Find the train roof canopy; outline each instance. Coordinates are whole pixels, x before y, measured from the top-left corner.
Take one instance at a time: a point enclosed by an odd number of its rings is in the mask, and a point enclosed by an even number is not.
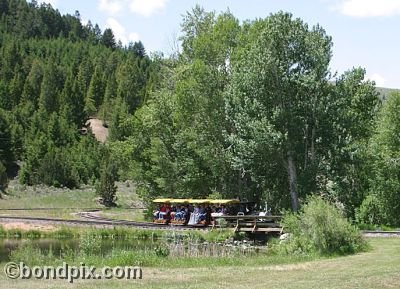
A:
[[[215,204],[231,204],[240,203],[240,201],[236,199],[183,199],[163,198],[153,199],[153,203],[169,203],[180,204],[184,203],[197,204],[208,204],[206,203]]]
[[[240,201],[236,199],[217,199],[213,200],[210,200],[210,203],[215,204],[229,204],[240,203]]]
[[[190,203],[191,201],[191,199],[171,199],[171,201],[169,202],[177,204],[186,203]]]
[[[160,198],[159,199],[155,199],[154,198],[153,203],[170,203],[172,199],[170,198]]]

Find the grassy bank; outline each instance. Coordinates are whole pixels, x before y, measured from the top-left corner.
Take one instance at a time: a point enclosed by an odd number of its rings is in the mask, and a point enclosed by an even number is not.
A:
[[[77,227],[59,227],[52,231],[32,230],[10,229],[4,229],[0,224],[0,238],[29,239],[48,238],[63,239],[78,238],[84,235],[89,235],[93,237],[97,237],[103,239],[117,239],[121,240],[138,239],[146,240],[153,239],[189,239],[201,242],[222,242],[228,238],[243,238],[242,234],[235,234],[231,229],[200,230],[184,231],[178,230],[160,230],[156,229],[152,230],[148,229],[118,227],[110,228],[99,228]]]
[[[244,261],[224,266],[212,266],[206,261],[195,268],[182,268],[179,263],[170,262],[173,268],[166,266],[162,268],[143,268],[143,280],[78,280],[72,285],[63,280],[8,280],[1,269],[0,278],[0,288],[24,288],[29,289],[45,287],[50,288],[155,288],[263,288],[290,288],[303,289],[316,288],[320,289],[357,288],[363,289],[400,288],[400,238],[375,238],[370,240],[372,247],[370,252],[349,256],[311,261],[302,260],[304,262],[289,260],[285,263],[265,258],[257,260],[253,258],[251,262]]]

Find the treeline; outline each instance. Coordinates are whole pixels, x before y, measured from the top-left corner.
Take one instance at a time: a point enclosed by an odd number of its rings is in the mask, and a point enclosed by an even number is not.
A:
[[[183,17],[181,38],[182,50],[171,59],[164,60],[160,89],[154,92],[145,104],[125,121],[131,132],[125,140],[109,143],[113,153],[120,157],[119,168],[138,183],[140,193],[146,201],[158,196],[204,198],[211,195],[228,198],[237,197],[243,200],[265,202],[277,212],[284,208],[297,209],[308,195],[321,195],[340,206],[348,216],[361,222],[398,225],[400,186],[398,155],[400,146],[393,141],[399,137],[397,106],[400,96],[394,93],[381,110],[382,104],[373,82],[365,80],[365,71],[361,68],[354,68],[336,77],[329,69],[332,52],[332,40],[320,26],[310,26],[290,14],[281,12],[262,19],[241,23],[229,12],[216,14],[197,7]]]
[[[7,170],[10,175],[16,160],[22,161],[22,166],[19,172],[20,181],[27,184],[44,184],[57,186],[76,187],[83,183],[94,182],[100,175],[99,169],[104,158],[109,156],[107,147],[100,146],[90,134],[82,136],[79,132],[90,117],[99,116],[107,123],[112,119],[113,137],[117,139],[124,134],[120,124],[124,121],[123,114],[132,114],[144,102],[150,90],[155,86],[157,70],[148,56],[141,42],[133,43],[126,47],[117,44],[112,31],[108,28],[102,33],[97,25],[82,25],[78,13],[62,16],[48,4],[37,5],[36,1],[28,2],[18,0],[2,1],[0,3],[0,127],[0,154],[3,171]]]
[[[341,75],[335,75],[329,69],[332,52],[332,40],[320,26],[311,26],[288,13],[280,12],[261,19],[241,23],[229,12],[218,14],[196,7],[185,15],[182,22],[181,41],[182,50],[169,57],[149,57],[140,41],[127,47],[116,44],[111,30],[100,32],[90,25],[82,26],[77,12],[74,16],[62,16],[48,5],[28,4],[22,1],[2,1],[1,31],[0,103],[1,109],[0,119],[1,133],[0,155],[4,166],[21,159],[20,180],[28,185],[41,183],[73,187],[98,179],[102,168],[104,178],[117,167],[119,179],[134,179],[141,197],[146,201],[158,196],[204,198],[209,196],[265,202],[277,212],[284,208],[298,209],[308,195],[320,195],[342,207],[346,215],[362,223],[400,225],[397,217],[400,207],[399,120],[400,93],[394,93],[382,104],[373,82],[364,80],[366,72],[361,68],[353,68]],[[62,29],[33,34],[21,24],[18,32],[14,31],[23,10],[33,14],[45,28],[50,17],[39,17],[45,10],[56,18]],[[101,118],[110,129],[110,136],[105,145],[99,145],[90,135],[80,135],[78,131],[92,115]],[[104,185],[115,189],[112,183],[104,181]],[[107,166],[105,159],[113,163]]]

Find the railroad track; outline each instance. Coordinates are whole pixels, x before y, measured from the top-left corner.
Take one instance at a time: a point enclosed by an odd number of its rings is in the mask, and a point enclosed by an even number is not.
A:
[[[75,214],[82,219],[73,219],[69,220],[63,219],[40,217],[24,217],[14,216],[0,215],[0,220],[8,220],[32,222],[44,222],[62,224],[69,225],[67,224],[94,226],[98,225],[114,227],[115,226],[123,226],[136,228],[151,229],[174,230],[201,230],[208,229],[205,227],[198,227],[166,225],[162,225],[149,222],[141,222],[125,220],[120,220],[102,217],[97,215],[96,212],[101,211],[98,209],[90,209],[86,211]],[[365,230],[361,231],[364,236],[371,237],[400,237],[400,231],[378,231]],[[9,209],[12,210],[25,210],[23,209]],[[40,210],[39,209],[27,209],[30,210]]]
[[[365,230],[361,231],[364,236],[373,237],[400,237],[400,231],[376,231],[368,230]]]
[[[25,217],[14,216],[0,215],[0,220],[4,220],[32,222],[41,222],[63,224],[83,225],[94,226],[98,225],[107,226],[122,226],[138,228],[149,229],[159,229],[168,230],[172,229],[177,230],[197,230],[205,228],[200,228],[176,226],[168,226],[157,224],[150,222],[140,222],[125,220],[119,220],[101,217],[95,214],[93,214],[99,210],[90,210],[92,211],[80,212],[76,214],[78,216],[83,219],[72,219],[70,220],[53,218],[41,217]]]

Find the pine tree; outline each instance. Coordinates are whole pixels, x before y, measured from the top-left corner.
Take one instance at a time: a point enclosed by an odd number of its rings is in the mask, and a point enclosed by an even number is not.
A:
[[[116,195],[117,187],[114,182],[117,180],[117,169],[115,165],[111,162],[104,164],[101,174],[100,180],[96,188],[96,192],[101,198],[101,203],[107,207],[111,207],[116,205],[115,203],[117,199]]]
[[[142,58],[146,56],[146,52],[144,47],[141,41],[137,42],[133,43],[135,44],[129,46],[128,50],[131,50],[136,57]]]
[[[114,49],[116,48],[116,43],[115,38],[113,32],[110,28],[106,28],[108,29],[105,29],[101,38],[101,44],[102,44],[109,48]]]
[[[2,193],[4,193],[8,185],[8,179],[6,169],[2,162],[0,160],[0,200],[2,197]]]
[[[51,113],[58,110],[58,106],[58,86],[57,88],[58,81],[57,77],[58,75],[56,67],[53,61],[50,60],[45,70],[41,86],[41,91],[39,101],[39,108],[47,112],[47,113]]]
[[[92,99],[96,108],[100,106],[103,98],[104,93],[102,77],[101,76],[100,67],[96,66],[90,82],[89,88],[87,94],[87,98]]]
[[[41,64],[39,61],[35,60],[32,64],[30,71],[25,81],[25,83],[23,89],[22,97],[22,101],[30,101],[35,104],[37,105],[41,90],[41,84],[43,76],[43,72],[42,69]]]
[[[7,168],[14,160],[14,154],[13,149],[12,136],[10,130],[10,124],[7,119],[4,111],[0,110],[0,162],[2,162]]]

